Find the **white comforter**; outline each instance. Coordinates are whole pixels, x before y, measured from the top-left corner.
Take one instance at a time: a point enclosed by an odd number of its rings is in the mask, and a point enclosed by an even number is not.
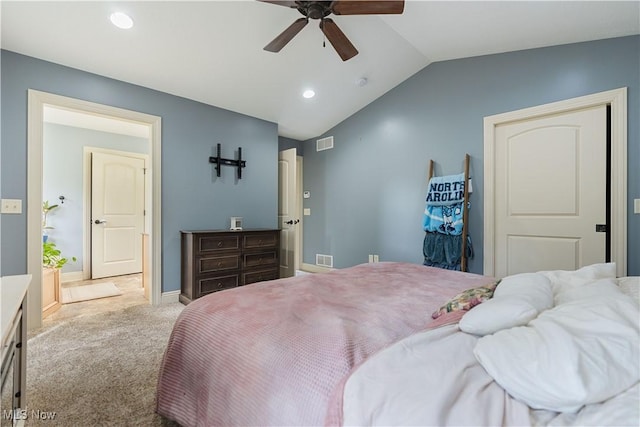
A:
[[[602,403],[588,405],[584,407],[576,413],[559,413],[542,410],[535,410],[531,411],[531,415],[532,425],[537,426],[611,426],[619,427],[628,426],[640,426],[640,383],[636,383],[636,385],[624,392]]]
[[[543,410],[532,410],[524,404],[512,398],[487,374],[474,357],[472,350],[478,338],[459,331],[457,325],[450,325],[413,335],[383,350],[353,372],[344,387],[342,407],[343,411],[343,426],[387,426],[392,425],[415,426],[494,426],[498,425],[525,426],[640,426],[640,382],[626,391],[604,402],[585,406],[576,413],[560,413]]]
[[[511,398],[484,370],[474,357],[473,349],[478,337],[460,332],[457,325],[451,325],[413,335],[385,349],[357,369],[345,384],[343,399],[343,425],[386,425],[420,426],[469,425],[477,426],[514,425],[522,426],[530,424],[528,406]]]
[[[554,300],[532,320],[523,316],[515,326],[510,308],[517,307],[512,298],[497,298],[493,305],[487,303],[482,310],[468,312],[483,315],[468,317],[481,324],[473,330],[485,330],[485,336],[459,331],[463,323],[445,326],[412,335],[384,349],[355,369],[343,384],[340,419],[336,424],[348,425],[461,426],[467,425],[560,426],[640,426],[640,314],[638,302],[616,281],[614,264],[602,264],[585,267],[575,272],[541,272],[549,278],[553,291],[547,295]],[[539,290],[540,283],[528,275],[503,279],[502,287],[518,286],[519,295],[528,286]],[[636,295],[640,284],[636,279],[634,283]]]

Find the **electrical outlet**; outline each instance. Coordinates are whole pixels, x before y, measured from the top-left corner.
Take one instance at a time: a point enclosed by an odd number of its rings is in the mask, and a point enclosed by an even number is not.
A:
[[[640,199],[634,199],[634,214],[640,214]]]
[[[368,256],[368,261],[369,263],[373,263],[373,256],[374,255],[370,254]]]
[[[1,199],[1,213],[6,214],[22,214],[22,199]]]
[[[379,262],[379,255],[375,254],[373,256],[373,262],[375,263]]]

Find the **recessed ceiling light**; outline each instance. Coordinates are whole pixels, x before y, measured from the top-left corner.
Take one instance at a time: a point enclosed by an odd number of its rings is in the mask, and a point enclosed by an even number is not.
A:
[[[124,13],[120,12],[116,12],[110,15],[110,19],[113,24],[117,27],[123,29],[129,29],[133,27],[133,21],[131,17]]]
[[[305,91],[304,90],[303,97],[306,98],[311,98],[315,96],[315,92],[313,90],[309,89]]]

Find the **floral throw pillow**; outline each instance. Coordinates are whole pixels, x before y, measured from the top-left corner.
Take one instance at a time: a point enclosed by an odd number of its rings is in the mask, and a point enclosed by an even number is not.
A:
[[[458,294],[449,300],[431,315],[434,320],[446,313],[462,310],[466,311],[483,302],[492,298],[499,281],[482,286],[468,289]]]

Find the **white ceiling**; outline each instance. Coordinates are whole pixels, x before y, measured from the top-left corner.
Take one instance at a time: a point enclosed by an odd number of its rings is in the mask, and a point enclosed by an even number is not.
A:
[[[277,123],[279,135],[301,140],[319,136],[432,62],[458,58],[636,34],[640,34],[640,1],[496,1],[407,1],[403,15],[375,16],[331,16],[361,53],[344,63],[329,44],[323,49],[323,36],[315,21],[311,21],[279,54],[266,52],[262,48],[301,15],[293,9],[250,0],[212,1],[57,2],[9,1],[1,1],[1,47],[5,49],[143,86]],[[136,22],[132,30],[119,30],[107,19],[113,11],[125,11]],[[313,88],[317,94],[312,100],[300,96],[306,88]],[[368,85],[360,86],[355,82],[362,77],[368,78]]]

